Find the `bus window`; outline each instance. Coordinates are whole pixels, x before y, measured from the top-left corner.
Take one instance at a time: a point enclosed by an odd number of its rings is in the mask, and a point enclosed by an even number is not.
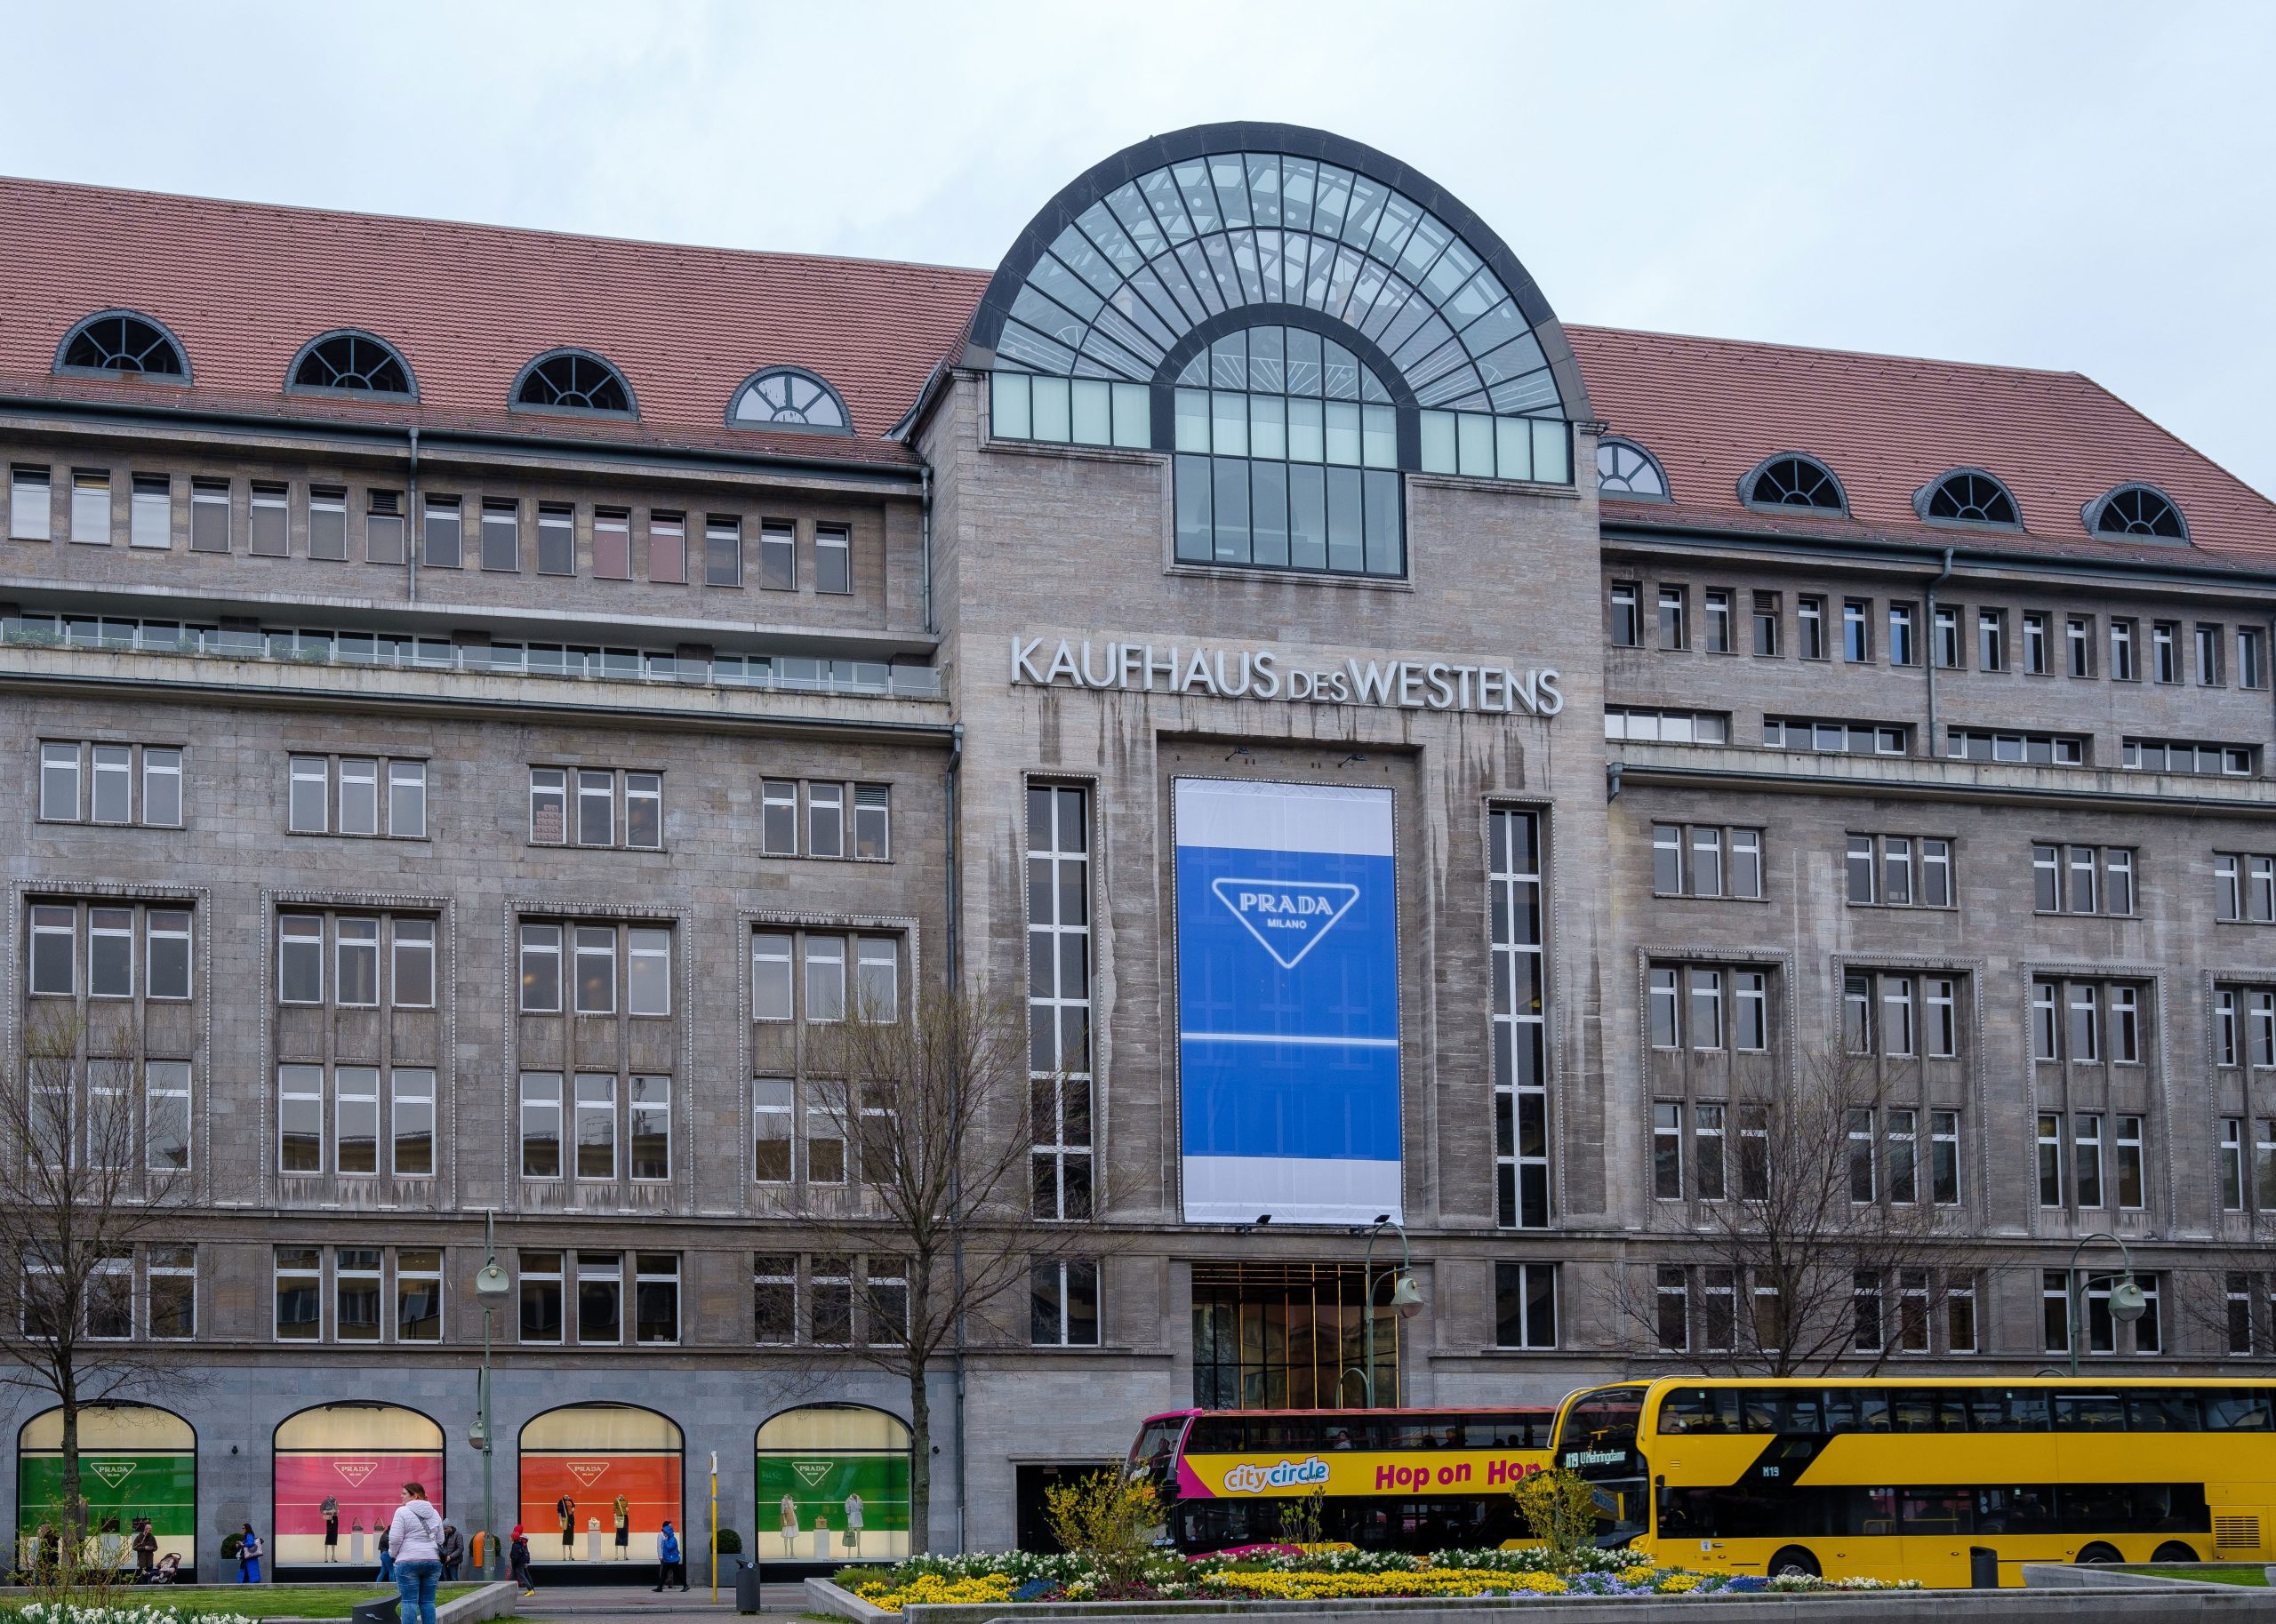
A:
[[[1839,1531],[1853,1535],[1877,1536],[1893,1535],[1898,1532],[1896,1491],[1887,1488],[1858,1488],[1847,1491],[1846,1523]]]
[[[2043,1485],[1985,1488],[1976,1490],[1975,1529],[1982,1533],[2028,1533],[2053,1532],[2055,1523],[2051,1491]]]
[[[1966,1488],[1906,1488],[1900,1498],[1902,1532],[1910,1535],[1955,1537],[1973,1532],[1974,1492]]]
[[[1187,1426],[1187,1418],[1180,1416],[1149,1422],[1143,1427],[1131,1452],[1129,1465],[1133,1470],[1146,1470],[1166,1474],[1175,1452],[1178,1437]]]
[[[2114,1394],[2085,1394],[2057,1392],[2052,1395],[2053,1425],[2056,1431],[2120,1432],[2127,1428],[2125,1402]]]
[[[1891,1394],[1892,1430],[1903,1433],[1916,1433],[1939,1430],[1937,1413],[1937,1396],[1928,1389],[1905,1389]]]
[[[1246,1428],[1243,1418],[1236,1415],[1204,1415],[1195,1420],[1186,1445],[1188,1454],[1219,1454],[1245,1452]]]
[[[1661,1409],[1660,1430],[1663,1433],[1735,1433],[1741,1431],[1740,1393],[1731,1388],[1703,1389],[1673,1389],[1663,1397]]]
[[[1856,1389],[1854,1396],[1856,1408],[1855,1430],[1885,1434],[1892,1429],[1889,1391],[1879,1388]]]
[[[2216,1430],[2240,1430],[2266,1431],[2271,1429],[2271,1414],[2268,1395],[2257,1391],[2209,1390],[2203,1396],[2208,1428]]]
[[[1776,1433],[1783,1431],[1784,1394],[1774,1389],[1748,1388],[1740,1390],[1743,1420],[1742,1430],[1750,1433]]]
[[[2205,1430],[2202,1402],[2195,1391],[2171,1389],[2135,1389],[2127,1393],[2128,1427],[2132,1431],[2192,1432]]]

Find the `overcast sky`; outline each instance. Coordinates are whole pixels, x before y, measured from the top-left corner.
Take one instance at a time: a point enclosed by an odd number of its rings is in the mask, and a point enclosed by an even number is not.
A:
[[[2276,5],[2128,4],[1475,5],[1196,4],[989,5],[493,4],[0,4],[0,170],[29,176],[679,241],[992,266],[1037,208],[1077,172],[1136,138],[1198,122],[1249,116],[1324,126],[1390,151],[1455,192],[1501,233],[1567,320],[2083,371],[2265,491],[2276,492],[2266,380],[2276,368]]]

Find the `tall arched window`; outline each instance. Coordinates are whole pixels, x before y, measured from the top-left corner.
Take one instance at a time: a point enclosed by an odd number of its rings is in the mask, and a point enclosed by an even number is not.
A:
[[[778,428],[807,432],[839,434],[853,432],[844,399],[824,379],[803,369],[781,365],[763,370],[748,380],[735,394],[727,417],[730,427]]]
[[[54,368],[57,372],[136,374],[187,382],[189,372],[186,356],[178,341],[158,323],[135,312],[112,310],[88,316],[74,327],[59,346]]]

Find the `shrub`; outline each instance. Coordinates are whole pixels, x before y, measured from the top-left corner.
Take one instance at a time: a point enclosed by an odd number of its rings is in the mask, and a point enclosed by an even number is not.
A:
[[[1156,1492],[1150,1483],[1109,1468],[1069,1483],[1046,1487],[1046,1516],[1053,1533],[1068,1550],[1087,1560],[1107,1585],[1126,1585],[1140,1580],[1162,1517]]]
[[[1592,1485],[1575,1473],[1558,1468],[1524,1476],[1511,1491],[1519,1513],[1531,1532],[1551,1553],[1555,1570],[1570,1573],[1583,1565],[1584,1554],[1592,1549],[1598,1518],[1596,1497]]]
[[[739,1532],[732,1528],[722,1526],[716,1531],[714,1548],[719,1555],[740,1555],[744,1549]]]

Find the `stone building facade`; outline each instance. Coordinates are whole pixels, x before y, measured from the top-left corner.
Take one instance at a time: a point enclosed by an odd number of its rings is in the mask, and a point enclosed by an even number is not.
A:
[[[1042,1262],[936,1377],[934,1544],[1019,1539],[1051,1472],[1118,1456],[1152,1411],[1356,1401],[1368,1268],[1410,1246],[1426,1312],[1376,1321],[1385,1401],[1546,1403],[1600,1376],[1743,1356],[1751,1320],[1711,1236],[1741,1176],[1747,1106],[1852,1050],[1879,1081],[1858,1132],[1859,1204],[1930,1207],[1951,1260],[1886,1283],[1857,1360],[2027,1371],[2064,1356],[2047,1281],[2086,1236],[2121,1236],[2160,1311],[2130,1329],[2089,1308],[2088,1354],[2160,1369],[2268,1357],[2273,1281],[2250,1260],[2276,1189],[2276,970],[2255,926],[2276,923],[2268,501],[2080,378],[1563,327],[1496,232],[1403,163],[1318,132],[1226,124],[1144,142],[1072,181],[989,274],[605,242],[8,182],[0,197],[18,241],[0,338],[0,711],[13,743],[5,1013],[14,1087],[61,1048],[81,1111],[124,1068],[148,1165],[191,1192],[195,1223],[127,1261],[124,1331],[175,1362],[147,1402],[189,1423],[185,1471],[198,1547],[243,1521],[317,1541],[289,1457],[357,1462],[416,1433],[470,1522],[485,1214],[517,1292],[496,1325],[498,1503],[539,1524],[582,1468],[609,1561],[605,1483],[648,1472],[633,1532],[700,1514],[700,1459],[717,1452],[722,1517],[773,1558],[817,1559],[869,1455],[892,1456],[907,1396],[850,1350],[894,1278],[890,1260],[831,1252],[810,1219],[860,1199],[859,1137],[813,1085],[814,1024],[959,980],[1028,999],[1036,1037],[1030,1159]],[[1232,783],[1321,798],[1386,790],[1392,863],[1393,1235],[1334,1186],[1368,1146],[1262,1165],[1316,1130],[1300,1066],[1246,1123],[1255,1215],[1195,1214],[1206,1123],[1189,1090],[1178,785]],[[837,1461],[839,1489],[781,1532],[775,1492],[793,1456]]]

